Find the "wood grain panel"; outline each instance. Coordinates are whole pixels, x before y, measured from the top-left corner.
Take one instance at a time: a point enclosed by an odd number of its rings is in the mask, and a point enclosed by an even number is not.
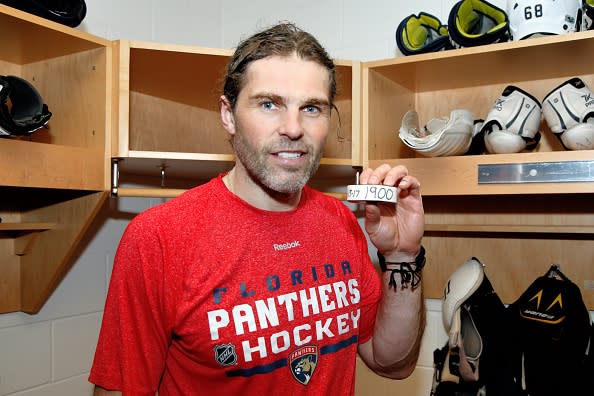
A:
[[[35,244],[35,248],[28,254],[21,257],[21,310],[30,313],[37,312],[50,295],[72,265],[72,255],[83,236],[108,196],[108,192],[97,192],[70,199],[23,213],[23,221],[32,222],[55,222],[56,226],[49,230],[41,233]]]
[[[424,242],[428,255],[425,279],[426,295],[431,298],[442,298],[443,289],[451,273],[460,265],[473,256],[477,258],[486,265],[486,271],[500,297],[507,303],[514,302],[535,278],[547,272],[552,264],[559,264],[564,274],[580,287],[585,302],[590,309],[594,309],[594,291],[591,287],[594,275],[594,209],[590,195],[586,194],[545,196],[531,195],[486,197],[428,197],[424,199],[428,229],[425,234]]]

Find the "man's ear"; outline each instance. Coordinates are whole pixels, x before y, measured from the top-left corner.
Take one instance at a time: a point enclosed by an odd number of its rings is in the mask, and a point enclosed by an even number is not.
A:
[[[235,135],[235,123],[233,111],[231,104],[224,94],[222,95],[219,100],[220,113],[221,119],[223,126],[231,135]]]

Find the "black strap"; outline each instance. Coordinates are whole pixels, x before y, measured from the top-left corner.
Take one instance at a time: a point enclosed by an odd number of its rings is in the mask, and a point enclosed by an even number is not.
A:
[[[391,271],[389,283],[389,286],[397,290],[396,274],[400,274],[400,279],[401,287],[404,288],[410,284],[413,290],[417,288],[421,281],[421,272],[426,262],[425,251],[424,247],[422,246],[414,262],[386,262],[385,257],[378,252],[378,256],[381,272]]]

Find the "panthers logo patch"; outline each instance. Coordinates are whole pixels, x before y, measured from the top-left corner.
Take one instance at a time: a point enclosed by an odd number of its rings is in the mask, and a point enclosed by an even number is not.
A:
[[[293,376],[297,381],[303,385],[307,385],[311,379],[317,366],[318,358],[318,350],[317,346],[306,346],[293,351],[289,356],[289,366]]]

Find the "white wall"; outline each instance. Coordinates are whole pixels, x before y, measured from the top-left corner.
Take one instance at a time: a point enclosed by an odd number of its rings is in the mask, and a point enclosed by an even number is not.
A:
[[[368,60],[394,57],[397,53],[394,37],[396,26],[404,17],[423,11],[434,14],[445,24],[454,1],[428,0],[420,2],[389,0],[356,1],[352,0],[321,0],[310,2],[224,0],[219,2],[195,0],[87,0],[88,14],[79,29],[110,39],[118,38],[222,48],[233,48],[239,40],[259,29],[281,20],[291,20],[318,37],[335,58]],[[74,266],[41,311],[35,315],[17,313],[0,315],[0,395],[39,396],[78,396],[91,394],[91,386],[87,381],[98,332],[114,252],[124,227],[134,214],[161,201],[157,199],[111,198],[87,235]],[[441,322],[440,301],[428,301],[428,324],[418,368],[410,380],[386,383],[386,394],[428,395],[432,372],[432,351],[445,342],[445,335]],[[491,2],[504,9],[505,0]],[[416,389],[417,393],[411,393],[410,388]]]
[[[407,16],[423,11],[435,15],[446,25],[449,13],[456,0],[423,0],[414,2],[398,0],[320,0],[313,2],[305,2],[254,0],[249,1],[233,0],[210,1],[198,0],[87,0],[88,14],[80,28],[94,34],[111,39],[120,38],[221,48],[232,48],[241,39],[261,28],[283,20],[290,20],[314,34],[330,52],[333,57],[347,59],[370,60],[394,57],[397,53],[394,36],[398,23]],[[493,4],[505,10],[507,0],[492,0]]]

